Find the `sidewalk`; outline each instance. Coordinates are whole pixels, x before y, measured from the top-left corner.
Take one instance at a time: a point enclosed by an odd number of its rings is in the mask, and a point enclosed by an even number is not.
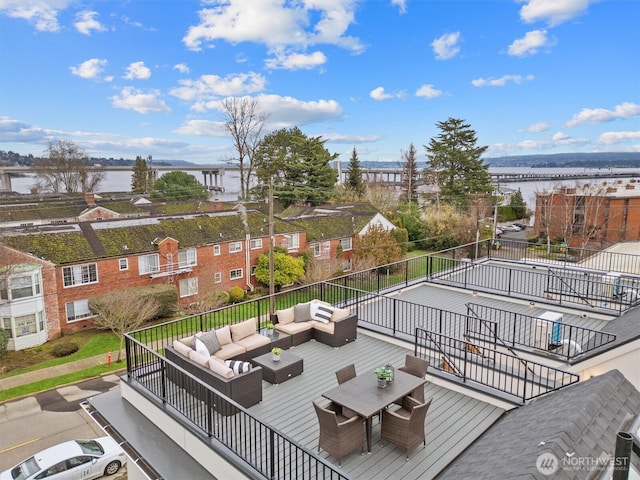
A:
[[[32,383],[49,378],[55,377],[83,370],[100,365],[106,364],[108,360],[107,354],[102,354],[96,356],[65,363],[57,366],[49,367],[18,375],[8,377],[0,379],[0,391]],[[111,352],[111,361],[114,362],[117,357],[117,352]],[[127,363],[122,362],[123,370]],[[121,357],[124,358],[124,351]]]

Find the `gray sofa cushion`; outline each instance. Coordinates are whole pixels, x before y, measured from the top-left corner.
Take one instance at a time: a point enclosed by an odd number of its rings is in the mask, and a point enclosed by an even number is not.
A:
[[[198,339],[203,342],[209,351],[209,355],[213,355],[221,349],[221,346],[217,337],[216,333],[212,330],[203,334]]]
[[[311,307],[310,303],[303,303],[301,304],[296,304],[294,307],[294,322],[306,322],[312,320],[311,313]]]

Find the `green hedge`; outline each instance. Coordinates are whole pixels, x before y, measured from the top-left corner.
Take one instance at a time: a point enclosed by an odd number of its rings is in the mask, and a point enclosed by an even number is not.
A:
[[[150,296],[154,298],[159,302],[160,306],[157,316],[161,318],[171,316],[177,311],[178,301],[178,293],[175,285],[149,285],[151,286],[139,287],[133,287],[133,290],[137,292],[140,296],[146,297]]]

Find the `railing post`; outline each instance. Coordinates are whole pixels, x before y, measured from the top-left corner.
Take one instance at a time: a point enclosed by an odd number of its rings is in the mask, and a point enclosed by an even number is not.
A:
[[[397,330],[397,306],[398,304],[397,299],[392,299],[393,303],[393,325],[392,330],[394,335],[394,337]]]
[[[269,466],[268,478],[274,479],[275,477],[275,433],[273,429],[270,429],[269,434],[270,432],[269,444],[270,442],[269,451]]]
[[[162,403],[165,404],[167,403],[167,385],[166,366],[166,362],[163,358],[160,362],[161,362],[161,377],[162,385],[161,383],[162,397]]]
[[[463,382],[466,383],[467,373],[468,353],[468,342],[464,341],[464,360],[463,373],[462,371],[463,377]]]
[[[528,377],[528,361],[524,360],[524,368],[523,389],[523,393],[522,397],[523,405],[526,401],[526,393]]]

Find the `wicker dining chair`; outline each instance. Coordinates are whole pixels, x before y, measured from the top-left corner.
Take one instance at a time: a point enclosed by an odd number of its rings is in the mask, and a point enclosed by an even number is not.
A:
[[[412,355],[407,354],[405,360],[405,364],[403,367],[399,367],[399,370],[421,378],[425,378],[429,364],[427,360],[422,359]],[[425,399],[424,392],[424,386],[415,389],[410,395],[421,403],[424,403]]]
[[[362,454],[364,450],[364,420],[361,416],[356,416],[349,418],[339,415],[340,407],[332,402],[323,407],[319,405],[314,401],[313,403],[319,422],[319,434],[318,453],[322,448],[331,455],[338,458],[340,466],[343,457],[360,448]]]
[[[432,398],[422,404],[410,396],[403,397],[402,407],[396,410],[389,409],[383,410],[382,416],[381,433],[381,439],[398,446],[404,449],[407,460],[409,460],[409,453],[421,443],[426,447],[425,424],[425,417],[432,401]]]
[[[354,364],[350,364],[336,371],[335,373],[338,383],[341,384],[355,377],[356,377],[356,369]]]

